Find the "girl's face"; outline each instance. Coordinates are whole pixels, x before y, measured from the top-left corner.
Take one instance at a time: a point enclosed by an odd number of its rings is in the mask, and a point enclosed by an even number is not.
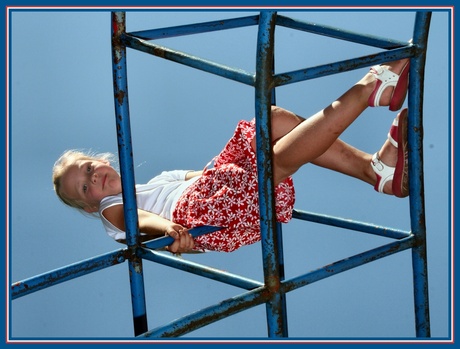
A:
[[[61,193],[68,198],[84,203],[83,209],[88,213],[97,212],[101,201],[105,197],[121,193],[122,189],[120,176],[113,167],[111,167],[108,161],[87,160],[77,160],[74,164],[70,165],[64,174],[61,179]]]

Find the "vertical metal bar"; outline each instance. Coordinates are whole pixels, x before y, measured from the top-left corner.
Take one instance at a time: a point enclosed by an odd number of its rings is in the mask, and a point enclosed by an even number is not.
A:
[[[276,238],[278,242],[279,268],[278,266],[279,272],[280,282],[285,280],[284,258],[283,237],[282,224],[277,221],[276,230]],[[283,337],[288,337],[287,305],[286,296],[287,294],[283,293],[280,295],[281,299],[281,312],[282,320],[282,331]],[[276,87],[272,85],[271,101],[271,105],[276,105]],[[272,73],[275,77],[275,50],[273,47],[272,68]],[[275,28],[276,31],[276,25]]]
[[[414,296],[416,331],[417,337],[430,337],[429,301],[428,294],[428,277],[425,216],[423,166],[423,109],[424,75],[428,34],[431,16],[431,12],[417,12],[414,27],[413,43],[417,48],[416,57],[411,59],[410,81],[411,91],[409,95],[409,117],[408,124],[409,132],[408,136],[409,148],[410,203],[411,225],[412,231],[417,241],[416,245],[412,250],[412,256],[414,287]]]
[[[271,106],[271,94],[273,85],[272,66],[276,12],[270,11],[261,11],[259,19],[259,26],[257,48],[256,77],[255,87],[256,123],[257,167],[258,171],[260,218],[261,237],[265,285],[271,296],[270,300],[266,305],[267,313],[268,333],[269,337],[282,337],[282,304],[280,294],[279,252],[276,231],[276,220],[274,206],[274,189],[272,163],[271,132],[270,112]]]
[[[277,221],[276,230],[278,245],[279,264],[278,269],[280,282],[285,280],[284,257],[284,253],[282,233],[282,224]],[[281,331],[283,337],[288,337],[288,329],[287,306],[286,295],[283,291],[280,294],[280,303],[281,301],[280,310],[280,315],[282,320],[280,325],[282,333]]]
[[[137,226],[138,217],[137,212],[137,205],[135,195],[135,187],[132,145],[129,112],[127,81],[126,48],[121,42],[121,36],[126,32],[125,17],[125,12],[112,12],[112,61],[114,85],[114,97],[118,147],[123,194],[126,240],[130,252],[129,267],[134,328],[135,335],[141,334],[147,331],[147,321],[142,263],[142,259],[136,255],[139,237]]]

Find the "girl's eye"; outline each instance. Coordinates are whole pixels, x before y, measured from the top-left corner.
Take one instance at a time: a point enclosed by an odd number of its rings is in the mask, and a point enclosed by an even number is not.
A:
[[[91,165],[88,165],[87,168],[87,173],[90,173],[91,171]]]
[[[86,184],[84,184],[83,187],[83,193],[86,193],[88,188]]]

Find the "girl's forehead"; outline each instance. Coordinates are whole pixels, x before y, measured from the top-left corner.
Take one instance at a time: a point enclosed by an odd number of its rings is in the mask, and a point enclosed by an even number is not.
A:
[[[66,169],[62,175],[61,180],[61,187],[60,189],[61,193],[70,198],[74,198],[76,190],[76,184],[78,180],[79,168],[79,167],[75,161],[74,163],[69,165]]]
[[[81,167],[84,163],[92,161],[88,159],[78,159],[74,161],[73,165],[78,166],[76,167]]]
[[[73,185],[76,180],[78,179],[82,172],[82,168],[83,168],[85,164],[93,162],[91,160],[85,159],[78,159],[68,165],[62,176],[62,186],[67,188],[68,184]]]
[[[70,179],[71,181],[75,180],[79,173],[83,163],[79,160],[78,160],[73,163],[68,165],[67,168],[63,174],[62,178],[63,182],[68,182]]]
[[[68,167],[73,166],[76,168],[81,168],[85,165],[89,163],[95,162],[97,160],[89,159],[77,159],[79,160],[75,160],[72,164],[68,165],[70,166]]]

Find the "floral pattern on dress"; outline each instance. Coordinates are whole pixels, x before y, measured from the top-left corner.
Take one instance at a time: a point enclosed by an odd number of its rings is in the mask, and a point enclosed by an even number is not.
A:
[[[173,212],[173,221],[189,228],[205,225],[219,226],[225,229],[195,238],[195,249],[229,252],[233,251],[244,245],[249,245],[261,240],[260,231],[256,155],[251,146],[251,142],[255,134],[255,122],[239,121],[233,136],[214,160],[214,167],[204,171],[202,176],[185,191],[179,199]],[[275,187],[275,206],[277,221],[285,223],[291,219],[295,198],[295,193],[292,178],[290,177]]]

